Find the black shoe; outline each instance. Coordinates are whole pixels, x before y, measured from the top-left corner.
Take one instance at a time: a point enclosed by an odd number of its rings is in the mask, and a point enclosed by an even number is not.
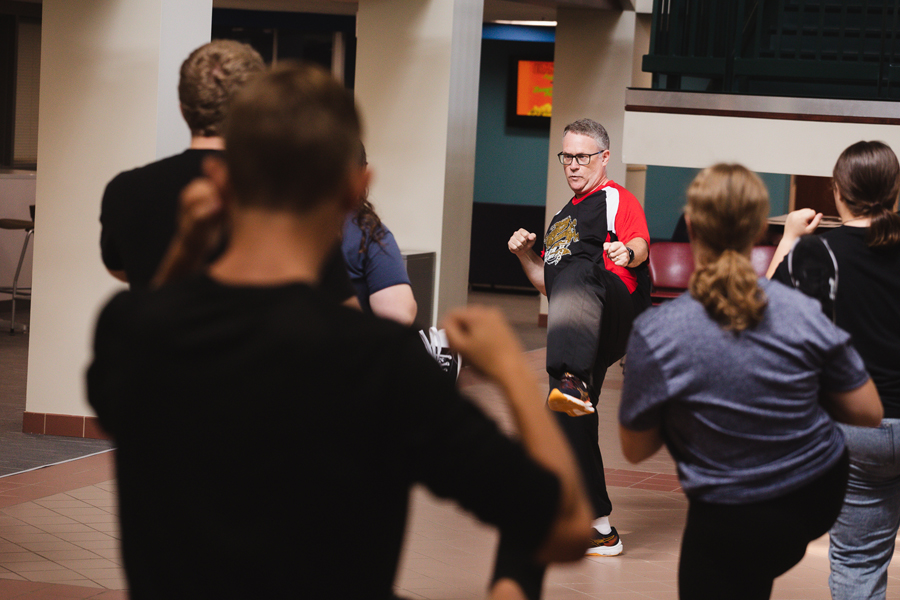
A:
[[[577,377],[569,373],[565,373],[561,380],[560,386],[551,390],[548,399],[548,406],[552,411],[562,412],[574,417],[587,415],[593,413],[594,409],[591,403],[586,385]]]

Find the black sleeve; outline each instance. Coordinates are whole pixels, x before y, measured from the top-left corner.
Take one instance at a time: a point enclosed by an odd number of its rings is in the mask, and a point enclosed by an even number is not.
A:
[[[134,322],[133,313],[134,294],[130,292],[121,292],[110,301],[103,310],[98,320],[94,340],[94,357],[88,369],[86,379],[88,400],[96,413],[104,429],[114,437],[118,434],[120,422],[120,403],[129,378],[129,356],[134,350],[134,343],[130,339],[130,329],[129,324]]]
[[[536,463],[519,443],[505,436],[493,421],[460,394],[426,351],[422,343],[411,334],[399,353],[397,364],[403,366],[403,372],[396,375],[402,382],[397,388],[397,419],[406,422],[395,430],[405,432],[400,451],[412,470],[412,479],[425,483],[436,495],[453,498],[483,521],[496,525],[504,535],[529,552],[534,552],[545,539],[557,514],[561,485],[555,475]]]
[[[337,244],[323,267],[320,289],[323,291],[338,304],[343,302],[356,295],[355,289],[349,277],[346,264],[342,253],[340,244]]]
[[[101,210],[100,217],[101,227],[100,248],[102,261],[108,270],[124,270],[124,265],[121,254],[115,239],[115,214],[114,205],[116,201],[117,178],[115,178],[106,186],[101,204]]]
[[[793,286],[788,268],[787,254],[777,268],[771,279],[790,287],[794,287]]]

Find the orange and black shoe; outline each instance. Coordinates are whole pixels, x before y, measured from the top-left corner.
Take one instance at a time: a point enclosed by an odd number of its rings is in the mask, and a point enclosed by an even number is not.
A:
[[[623,544],[615,528],[612,526],[610,534],[604,535],[599,533],[596,529],[592,529],[591,541],[591,545],[586,552],[586,556],[615,556],[620,555],[623,551]]]
[[[577,377],[569,373],[565,373],[561,379],[560,386],[551,390],[547,402],[550,409],[557,412],[562,412],[574,417],[587,415],[594,412],[585,383]]]

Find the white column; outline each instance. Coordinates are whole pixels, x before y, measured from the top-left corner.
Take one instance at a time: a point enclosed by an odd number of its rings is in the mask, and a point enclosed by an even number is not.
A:
[[[437,253],[436,315],[466,303],[474,169],[475,137],[483,0],[359,0],[355,92],[363,115],[368,156],[375,175],[369,198],[404,250],[433,251]]]
[[[635,30],[635,12],[561,8],[557,9],[557,22],[554,61],[554,97],[548,160],[548,173],[546,219],[547,224],[572,196],[556,154],[560,152],[563,130],[566,125],[580,118],[590,118],[602,124],[609,133],[611,156],[608,166],[609,177],[621,185],[626,183],[626,166],[621,156],[626,88],[631,85]],[[542,298],[541,313],[547,314],[546,298]]]
[[[193,50],[210,40],[212,23],[212,0],[159,0],[161,17],[160,30],[157,106],[157,139],[156,158],[162,158],[182,152],[190,143],[190,132],[181,114],[178,96],[178,86],[181,64]]]
[[[648,54],[651,34],[652,15],[637,12],[635,23],[635,35],[633,47],[632,74],[630,87],[643,88],[649,88],[652,84],[652,74],[641,71],[643,55]],[[636,196],[643,207],[645,204],[646,177],[647,166],[640,164],[628,164],[625,187]]]
[[[169,87],[189,49],[209,40],[212,0],[93,0],[89,2],[43,0],[36,224],[26,411],[74,415],[92,415],[84,396],[84,371],[89,361],[94,322],[101,305],[118,287],[104,269],[99,254],[99,208],[104,186],[117,172],[154,161],[162,152],[179,151],[186,146],[186,127],[171,100],[176,97]]]

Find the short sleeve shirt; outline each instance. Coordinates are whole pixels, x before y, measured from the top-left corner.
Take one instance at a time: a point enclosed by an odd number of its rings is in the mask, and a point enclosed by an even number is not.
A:
[[[275,286],[227,286],[201,275],[145,295],[125,291],[110,302],[98,319],[94,359],[88,373],[88,397],[103,425],[116,438],[123,558],[130,589],[136,597],[169,597],[174,585],[182,597],[248,598],[278,597],[301,581],[307,597],[389,598],[403,537],[410,485],[421,481],[440,497],[451,497],[482,519],[495,524],[526,552],[534,552],[547,534],[558,509],[559,481],[458,391],[427,352],[414,330],[333,303],[321,291],[299,283]],[[369,554],[347,577],[347,564],[334,559],[362,534]],[[259,551],[295,547],[299,540],[317,551],[310,553]],[[361,504],[376,517],[361,530],[358,516]],[[255,485],[237,485],[235,477],[252,476]]]
[[[639,237],[649,242],[649,233],[644,212],[636,198],[624,188],[610,180],[600,187],[581,197],[574,197],[553,217],[544,239],[544,267],[545,283],[549,293],[556,274],[574,260],[588,260],[618,275],[632,294],[637,288],[637,278],[633,270],[613,264],[603,250],[603,243],[618,241],[625,243]]]
[[[374,293],[395,285],[410,284],[410,282],[399,247],[393,235],[387,227],[380,225],[383,236],[377,241],[368,236],[363,252],[359,251],[363,233],[352,215],[345,220],[341,247],[349,277],[355,288],[356,294],[364,310],[370,311],[369,298]]]
[[[715,503],[744,503],[780,496],[815,479],[837,461],[843,450],[843,437],[819,402],[819,390],[848,391],[862,386],[869,377],[847,333],[833,325],[822,313],[817,302],[779,283],[759,280],[769,302],[763,320],[756,327],[737,333],[724,330],[708,316],[703,306],[688,294],[644,313],[635,322],[627,352],[628,361],[619,416],[621,424],[634,431],[660,427],[665,443],[677,464],[680,480],[687,496]]]
[[[838,281],[835,302],[836,324],[852,335],[854,346],[860,354],[879,392],[886,418],[900,418],[900,329],[900,245],[870,249],[866,243],[867,228],[843,226],[821,234],[832,250],[838,263]],[[772,279],[791,285],[786,259],[779,266]]]

